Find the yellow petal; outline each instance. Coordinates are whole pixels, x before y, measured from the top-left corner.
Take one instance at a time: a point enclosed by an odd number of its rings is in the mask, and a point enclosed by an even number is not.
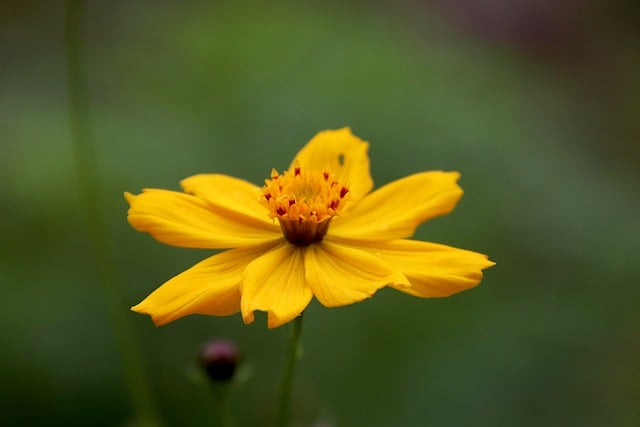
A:
[[[329,231],[330,235],[342,238],[366,241],[381,241],[409,237],[413,235],[417,226],[424,221],[450,212],[462,195],[463,191],[456,183],[460,176],[457,172],[430,171],[411,175],[388,184],[370,194],[353,206],[344,215],[333,219]]]
[[[241,179],[219,174],[200,174],[182,180],[181,185],[184,191],[206,200],[215,210],[240,221],[259,226],[262,222],[272,226],[274,221],[269,218],[267,209],[258,202],[262,190],[253,184]]]
[[[362,244],[355,247],[368,251],[383,260],[388,264],[404,274],[411,283],[411,287],[399,286],[393,286],[409,294],[420,297],[444,297],[476,286],[483,277],[482,270],[495,265],[486,255],[449,246],[426,242],[409,240],[396,240],[389,242],[379,242],[368,245]]]
[[[295,165],[299,165],[302,169],[320,172],[329,171],[343,184],[348,186],[352,200],[360,199],[371,190],[373,183],[369,170],[368,143],[353,135],[348,127],[335,130],[328,130],[317,133],[297,154],[289,169],[292,172]]]
[[[268,328],[275,328],[293,319],[301,314],[310,301],[313,295],[305,283],[304,262],[304,249],[286,242],[285,241],[248,265],[242,278],[241,291],[241,310],[245,323],[251,323],[253,319],[253,310],[259,310],[268,312]]]
[[[371,296],[379,289],[399,279],[397,274],[382,261],[378,258],[366,252],[337,244],[324,241],[320,244],[310,245],[307,249],[305,256],[305,269],[306,281],[316,297],[323,305],[328,307],[348,305],[362,300]]]
[[[253,247],[234,249],[218,254],[206,259],[168,281],[158,288],[139,304],[131,308],[136,312],[150,315],[157,326],[162,325],[191,314],[201,314],[219,316],[225,316],[238,312],[240,308],[240,299],[239,284],[244,270],[247,265],[266,251],[270,249],[270,245],[259,245]]]
[[[240,221],[233,217],[214,212],[204,200],[194,196],[173,191],[154,189],[144,189],[142,194],[136,195],[125,193],[126,198],[130,205],[128,213],[128,221],[136,230],[150,233],[157,240],[164,243],[177,246],[197,248],[226,248],[263,243],[267,241],[273,241],[281,237],[281,231],[277,225],[268,223],[251,223]]]

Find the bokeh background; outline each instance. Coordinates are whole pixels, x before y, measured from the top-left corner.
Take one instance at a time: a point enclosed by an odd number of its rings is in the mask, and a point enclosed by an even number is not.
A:
[[[605,1],[499,0],[263,2],[87,1],[84,38],[96,164],[87,165],[99,179],[95,196],[104,217],[124,312],[164,281],[210,254],[206,251],[166,247],[128,227],[123,192],[149,187],[177,189],[180,179],[201,172],[225,173],[261,183],[273,167],[282,169],[315,131],[346,126],[371,143],[372,174],[378,186],[413,172],[433,169],[460,170],[465,194],[454,213],[422,225],[418,238],[484,252],[497,262],[479,287],[447,299],[423,300],[385,289],[369,300],[346,308],[326,309],[313,302],[305,315],[302,358],[295,383],[294,416],[297,426],[567,426],[631,426],[640,425],[640,282],[637,271],[640,250],[640,123],[640,9],[634,0]],[[133,416],[117,336],[99,280],[70,139],[64,36],[65,3],[58,1],[24,2],[5,0],[0,8],[0,208],[2,308],[0,312],[0,424],[10,426],[129,426]],[[167,426],[216,425],[211,394],[192,382],[195,354],[206,339],[223,336],[237,341],[252,376],[232,393],[231,402],[239,426],[271,426],[288,329],[267,330],[265,315],[246,327],[238,315],[226,318],[193,316],[156,329],[147,317],[127,312],[159,412]]]

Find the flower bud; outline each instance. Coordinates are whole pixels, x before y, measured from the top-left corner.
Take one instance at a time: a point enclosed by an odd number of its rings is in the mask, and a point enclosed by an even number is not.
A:
[[[214,339],[204,344],[199,354],[198,360],[203,370],[213,382],[227,382],[232,378],[236,370],[239,360],[238,350],[234,343],[228,340],[222,339]]]

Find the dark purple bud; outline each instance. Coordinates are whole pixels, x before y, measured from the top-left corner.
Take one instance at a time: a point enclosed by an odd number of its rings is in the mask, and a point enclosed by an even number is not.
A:
[[[238,350],[234,343],[228,340],[222,339],[215,339],[206,343],[202,348],[198,357],[201,367],[212,381],[217,382],[225,382],[230,380],[233,376],[236,370],[239,360]]]

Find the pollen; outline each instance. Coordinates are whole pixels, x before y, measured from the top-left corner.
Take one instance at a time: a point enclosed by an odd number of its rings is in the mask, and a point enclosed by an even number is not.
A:
[[[268,209],[270,218],[277,218],[285,236],[291,243],[301,246],[305,246],[322,240],[328,229],[332,218],[339,215],[349,199],[350,193],[347,185],[338,181],[329,171],[307,171],[296,165],[290,170],[280,174],[274,168],[271,173],[271,179],[266,179],[259,201]]]

